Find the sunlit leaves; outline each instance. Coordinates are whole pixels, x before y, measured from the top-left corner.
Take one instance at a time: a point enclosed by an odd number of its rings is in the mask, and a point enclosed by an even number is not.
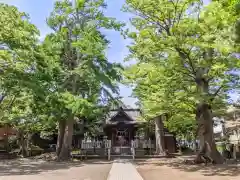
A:
[[[234,55],[238,50],[234,41],[234,34],[233,32],[237,18],[234,11],[230,11],[221,1],[214,1],[205,7],[199,0],[183,0],[179,1],[157,0],[145,1],[127,0],[125,5],[124,10],[132,13],[136,16],[131,20],[132,24],[136,30],[135,32],[127,32],[128,37],[134,41],[129,48],[130,52],[129,59],[134,58],[138,64],[129,67],[125,73],[126,82],[133,85],[134,89],[134,95],[138,98],[146,116],[152,117],[164,113],[168,113],[170,118],[167,124],[171,130],[175,131],[182,126],[186,125],[187,130],[194,130],[195,126],[194,110],[197,103],[203,100],[211,104],[215,115],[220,115],[228,97],[227,92],[233,88],[238,88],[239,80],[232,81],[237,78],[237,75],[229,75],[231,71],[240,71],[239,60]],[[207,95],[201,92],[196,83],[197,72],[201,69],[205,70],[201,77],[209,81],[210,86]],[[183,131],[177,133],[183,133]]]

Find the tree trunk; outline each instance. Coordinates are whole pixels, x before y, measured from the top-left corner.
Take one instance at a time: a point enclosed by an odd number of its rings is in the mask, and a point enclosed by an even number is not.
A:
[[[197,150],[197,147],[196,138],[194,138],[193,141],[193,150],[196,154]]]
[[[208,69],[204,68],[199,68],[196,73],[196,83],[200,99],[199,103],[197,104],[196,111],[196,119],[198,126],[197,134],[198,134],[200,142],[200,151],[197,156],[195,160],[197,162],[201,162],[201,160],[203,156],[209,158],[213,162],[219,164],[223,164],[224,160],[223,156],[219,153],[216,147],[215,138],[214,140],[213,123],[213,114],[211,109],[211,105],[209,103],[210,96],[211,96],[209,92],[209,81],[207,78],[206,73],[208,73]],[[208,54],[209,58],[211,59],[213,53],[213,49],[209,49]]]
[[[71,156],[72,143],[73,129],[74,119],[72,118],[66,121],[65,131],[63,140],[61,149],[60,153],[58,157],[58,160],[63,161],[70,160]]]
[[[162,116],[159,116],[155,118],[155,129],[156,145],[156,154],[166,155],[165,154],[165,148],[164,133],[164,126],[162,120]]]
[[[27,143],[26,139],[25,134],[22,130],[19,130],[18,135],[19,143],[19,147],[20,149],[19,154],[20,152],[23,157],[27,157],[28,155]]]
[[[9,131],[9,127],[10,126],[6,125],[4,127],[5,134],[4,132],[4,150],[5,148],[8,153],[9,151],[9,143],[7,142],[9,142],[8,138],[9,140],[9,134],[8,136]]]
[[[57,123],[59,123],[58,126],[59,124],[58,131],[58,137],[57,142],[56,153],[58,157],[61,151],[64,137],[66,125],[66,121],[65,120],[61,120]]]
[[[199,130],[198,131],[200,143],[200,151],[197,156],[196,161],[196,162],[200,162],[201,156],[200,158],[201,154],[204,154],[205,156],[210,158],[214,163],[221,164],[224,162],[224,158],[222,156],[218,151],[216,147],[216,145],[214,137],[213,127],[212,112],[209,105],[205,103],[200,103],[197,108],[197,111],[196,118],[198,122],[198,126]]]
[[[26,136],[25,140],[26,142],[27,155],[28,157],[32,155],[32,143],[31,145],[32,134],[31,133],[27,133]]]

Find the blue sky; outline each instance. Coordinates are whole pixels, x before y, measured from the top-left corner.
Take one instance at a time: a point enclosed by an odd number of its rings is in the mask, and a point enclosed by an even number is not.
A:
[[[43,39],[50,31],[46,24],[46,19],[49,15],[53,8],[54,2],[56,0],[0,0],[2,2],[17,6],[21,12],[23,11],[29,14],[31,19],[31,22],[37,26],[41,33],[41,39]],[[126,47],[130,42],[129,40],[122,37],[119,32],[113,31],[104,31],[108,38],[111,42],[110,46],[107,52],[108,59],[112,62],[118,62],[123,63],[123,59],[125,58],[128,53],[128,48]],[[125,0],[108,0],[108,7],[106,11],[106,15],[117,18],[117,19],[126,23],[127,23],[129,27],[129,18],[131,18],[131,15],[126,13],[121,12],[120,10]],[[131,94],[131,88],[126,87],[122,85],[120,87],[120,93],[124,98],[124,102],[126,105],[135,106],[136,99],[130,98]],[[237,94],[231,94],[232,98],[235,99],[237,98]],[[204,0],[206,4],[210,0]]]

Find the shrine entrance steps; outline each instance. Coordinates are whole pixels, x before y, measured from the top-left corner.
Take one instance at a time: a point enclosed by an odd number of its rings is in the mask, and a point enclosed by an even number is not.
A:
[[[121,159],[125,160],[124,159],[128,160],[132,160],[133,158],[133,156],[131,155],[111,155],[111,159],[114,160]]]
[[[111,149],[111,159],[132,159],[133,157],[131,150],[131,147],[129,146],[113,146]]]
[[[131,147],[129,146],[113,146],[111,149],[111,155],[132,155]]]

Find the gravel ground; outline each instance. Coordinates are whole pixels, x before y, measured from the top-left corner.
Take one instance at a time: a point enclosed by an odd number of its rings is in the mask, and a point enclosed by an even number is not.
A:
[[[136,161],[136,166],[138,171],[144,179],[145,180],[175,180],[173,179],[182,180],[240,180],[240,165],[238,164],[233,164],[229,165],[229,164],[213,166],[211,165],[203,166],[205,165],[187,165],[183,164],[181,160],[180,160],[176,158],[174,159],[156,159],[142,160]]]
[[[8,161],[0,161],[0,180],[24,180],[28,179],[37,180],[47,180],[45,179],[54,180],[106,180],[111,167],[112,163],[108,161],[99,161],[95,160],[95,161],[77,162],[62,163],[54,162],[48,162],[39,160],[21,159],[16,160]]]

